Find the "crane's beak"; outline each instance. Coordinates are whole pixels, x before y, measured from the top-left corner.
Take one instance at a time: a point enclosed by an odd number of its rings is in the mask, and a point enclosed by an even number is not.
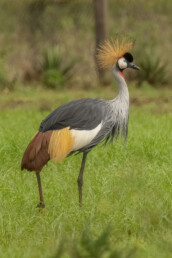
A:
[[[131,63],[128,64],[128,67],[133,69],[140,70],[140,68],[136,65],[131,62]]]

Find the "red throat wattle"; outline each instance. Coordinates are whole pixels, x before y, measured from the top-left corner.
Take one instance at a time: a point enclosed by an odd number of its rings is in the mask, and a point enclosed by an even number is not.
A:
[[[124,78],[124,75],[122,71],[120,71],[121,76]],[[123,56],[119,57],[122,58],[123,58]]]
[[[120,71],[121,76],[124,78],[124,75],[122,71]]]

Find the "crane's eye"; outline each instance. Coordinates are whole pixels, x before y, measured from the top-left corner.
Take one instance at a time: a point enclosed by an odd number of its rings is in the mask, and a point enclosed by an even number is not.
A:
[[[121,57],[118,61],[118,65],[121,70],[128,68],[127,67],[127,62],[125,58],[123,57]]]

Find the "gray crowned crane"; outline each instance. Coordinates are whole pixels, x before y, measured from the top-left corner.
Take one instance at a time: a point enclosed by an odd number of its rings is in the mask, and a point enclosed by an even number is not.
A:
[[[40,202],[36,207],[45,208],[40,175],[42,168],[46,165],[49,160],[60,162],[66,157],[74,153],[83,153],[83,156],[80,170],[78,178],[79,204],[82,205],[82,196],[83,174],[87,156],[88,153],[102,141],[106,143],[116,137],[122,136],[127,137],[128,131],[129,103],[129,94],[127,85],[124,76],[123,71],[127,68],[140,69],[135,65],[133,63],[133,58],[129,51],[133,46],[133,42],[125,37],[121,38],[117,38],[112,41],[106,41],[99,46],[97,57],[101,68],[107,68],[111,70],[118,84],[118,96],[111,100],[105,100],[97,98],[85,98],[69,102],[59,107],[46,117],[41,123],[38,131],[26,149],[23,156],[21,164],[21,170],[25,169],[36,172],[40,198]]]

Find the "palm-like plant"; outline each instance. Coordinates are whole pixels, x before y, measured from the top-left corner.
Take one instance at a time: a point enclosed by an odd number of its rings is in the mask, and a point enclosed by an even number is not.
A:
[[[143,56],[141,60],[140,61],[139,65],[141,69],[139,73],[138,74],[138,83],[139,87],[144,81],[146,81],[152,85],[162,85],[166,83],[167,83],[167,72],[166,65],[163,63],[162,62],[161,58],[155,54],[150,53],[146,52],[146,53],[141,56]]]
[[[64,61],[64,59],[60,50],[59,47],[54,47],[50,49],[48,49],[44,52],[42,61],[41,65],[41,69],[43,77],[43,81],[45,85],[51,88],[63,87],[66,82],[71,79],[74,73],[72,72],[73,68],[76,63],[76,58],[73,58],[68,61]]]

